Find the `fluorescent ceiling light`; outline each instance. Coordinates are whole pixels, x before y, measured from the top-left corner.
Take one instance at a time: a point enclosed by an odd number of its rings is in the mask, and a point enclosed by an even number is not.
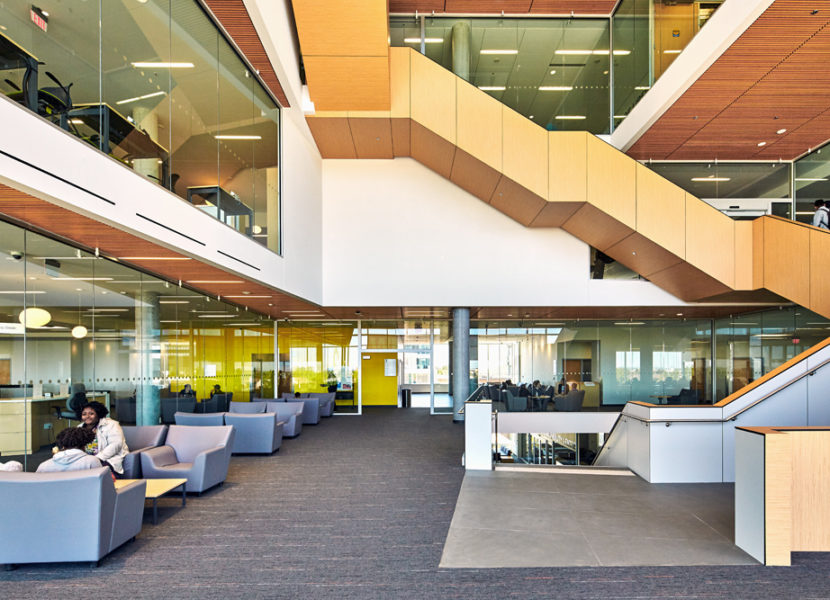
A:
[[[646,91],[650,89],[650,86],[635,86],[634,90],[645,91]]]
[[[664,53],[667,54],[679,54],[683,51],[678,49],[674,49],[672,50],[664,50]]]
[[[236,318],[237,315],[231,314],[217,314],[209,315],[203,314],[198,316],[198,318],[209,319],[217,319]]]
[[[589,55],[602,55],[606,56],[610,54],[608,50],[590,50],[568,49],[563,49],[561,50],[556,50],[554,54],[561,55],[586,56]],[[614,50],[612,55],[620,56],[630,55],[630,50]]]
[[[614,115],[614,118],[617,119],[622,119],[626,118],[627,115]]]
[[[61,281],[111,281],[114,279],[111,277],[51,277],[52,280]]]
[[[762,141],[757,144],[758,147],[762,147],[766,145],[767,143],[766,141]]]
[[[243,281],[239,280],[190,280],[186,283],[197,284],[236,284],[243,283]]]
[[[90,312],[96,311],[97,312],[126,312],[132,309],[124,308],[88,308],[87,311]]]
[[[160,299],[159,304],[189,304],[189,300],[161,300]]]
[[[424,40],[425,43],[443,43],[443,38],[431,37],[425,37]],[[408,38],[404,38],[404,43],[421,43],[421,37],[410,37]]]
[[[569,91],[573,90],[573,86],[541,86],[537,89],[540,91]]]
[[[782,128],[776,131],[776,133],[780,135],[786,132],[787,130],[786,128]]]
[[[146,62],[135,62],[131,63],[133,67],[138,68],[194,68],[195,65],[191,62],[158,62],[148,61]]]
[[[615,322],[614,325],[624,326],[635,325],[643,325],[646,323],[642,322]]]
[[[560,120],[582,120],[586,119],[586,116],[582,115],[558,115],[554,118]]]
[[[116,102],[116,105],[120,105],[154,97],[165,95],[166,92],[162,91],[158,91],[156,92],[126,99]]]
[[[43,291],[0,291],[0,294],[7,294],[5,295],[12,294],[44,294],[47,292]]]
[[[796,178],[793,180],[797,181],[804,182],[827,181],[827,178]]]
[[[260,140],[263,138],[259,135],[224,135],[220,134],[213,137],[218,140]]]
[[[256,298],[265,299],[272,298],[272,296],[266,295],[226,295],[223,297],[228,298]]]
[[[718,177],[711,176],[707,177],[699,177],[691,178],[691,181],[696,182],[724,182],[732,180],[728,177]]]
[[[479,54],[486,55],[514,55],[518,54],[518,50],[512,49],[482,49]]]
[[[158,322],[163,323],[181,323],[181,321],[179,320],[161,320]]]
[[[79,124],[84,124],[84,122],[82,119],[74,118],[73,119],[69,119],[69,123],[78,125]]]
[[[507,88],[504,86],[478,86],[478,90],[479,89],[483,91],[503,91]]]

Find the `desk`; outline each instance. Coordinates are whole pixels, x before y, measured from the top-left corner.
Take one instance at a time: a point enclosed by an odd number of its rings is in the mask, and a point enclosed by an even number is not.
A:
[[[648,397],[656,399],[659,401],[655,403],[657,404],[666,404],[668,403],[668,399],[673,397],[676,395],[672,394],[659,394],[655,395],[651,395]]]
[[[190,203],[199,206],[208,204],[217,207],[221,213],[230,216],[246,216],[253,217],[253,210],[236,197],[219,186],[192,186],[187,188],[187,198]],[[200,197],[203,201],[197,201]]]
[[[38,113],[38,59],[0,32],[0,70],[13,70],[25,68],[25,72],[22,80],[23,86],[22,92],[23,104],[33,112]]]
[[[52,406],[65,406],[68,395],[58,395],[50,397],[40,396],[24,398],[0,398],[0,456],[31,454],[43,446],[53,443],[58,432],[67,426],[66,420],[55,416]],[[99,394],[88,393],[88,400],[97,399],[109,407],[109,393]]]
[[[166,169],[167,150],[117,111],[106,103],[77,104],[68,112],[69,118],[80,121],[95,133],[99,135],[99,149],[107,154],[114,154],[114,148],[120,148],[124,153],[124,157],[115,157],[125,160],[147,158],[156,158],[162,160],[162,170]],[[163,175],[162,181],[166,180]]]
[[[157,524],[157,500],[180,486],[182,495],[182,506],[186,506],[186,487],[187,479],[183,478],[172,478],[170,479],[145,479],[146,483],[145,499],[152,500],[153,512],[153,525]],[[143,480],[135,479],[121,479],[114,482],[116,490],[126,486],[134,482]]]

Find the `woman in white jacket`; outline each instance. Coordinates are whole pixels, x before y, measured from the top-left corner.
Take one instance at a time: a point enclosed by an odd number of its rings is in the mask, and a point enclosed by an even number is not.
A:
[[[86,452],[93,455],[102,462],[110,466],[114,473],[118,476],[123,474],[123,459],[129,452],[122,429],[117,421],[107,417],[109,411],[104,405],[95,401],[84,404],[81,408],[80,416],[82,423],[78,426],[93,431],[96,435],[96,439],[86,447]]]

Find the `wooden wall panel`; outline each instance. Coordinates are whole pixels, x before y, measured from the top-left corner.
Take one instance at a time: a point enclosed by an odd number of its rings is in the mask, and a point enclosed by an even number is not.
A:
[[[633,230],[636,226],[636,162],[606,143],[593,136],[589,136],[587,147],[587,162],[589,173],[587,184],[587,201]]]
[[[784,435],[792,440],[792,551],[811,551],[826,552],[830,547],[830,504],[827,499],[830,498],[830,432],[817,430],[813,431],[794,431]]]
[[[414,50],[407,48],[389,48],[391,118],[410,118],[411,114],[410,101],[410,57]]]
[[[586,203],[573,214],[561,227],[581,240],[600,250],[604,251],[632,233],[633,229],[615,219],[595,206]]]
[[[658,244],[678,257],[686,257],[685,205],[686,199],[685,191],[641,164],[636,164],[636,195],[637,199],[636,210],[636,230],[648,239]]]
[[[471,0],[389,0],[390,13],[402,13],[411,14],[416,12],[421,13],[461,12],[469,14],[499,14],[503,11],[507,14],[531,14],[568,15],[573,13],[577,15],[598,15],[607,16],[611,14],[619,0],[503,0],[499,1],[489,0],[485,1]]]
[[[793,471],[792,448],[793,439],[790,434],[770,433],[765,436],[765,459],[764,463],[765,505],[765,564],[769,565],[790,566],[792,542],[792,493]]]
[[[440,136],[416,122],[411,123],[411,156],[426,166],[442,176],[449,179],[451,175],[456,148],[455,146]]]
[[[830,280],[825,265],[830,265],[830,235],[827,231],[811,227],[809,235],[810,249],[810,301],[809,308],[813,311],[830,318]]]
[[[604,252],[622,264],[647,278],[656,273],[669,268],[681,262],[683,258],[672,253],[659,244],[638,233],[633,233],[604,251]]]
[[[389,159],[394,158],[392,142],[391,120],[387,118],[355,118],[349,117],[348,120],[357,157],[361,159]]]
[[[754,255],[753,232],[753,221],[735,221],[734,225],[735,231],[735,263],[734,267],[735,271],[735,284],[734,286],[736,290],[754,290],[761,286],[755,285],[754,274]]]
[[[585,202],[587,197],[587,146],[589,133],[585,132],[548,132],[549,183],[548,202]]]
[[[489,203],[497,185],[501,178],[500,172],[490,167],[458,147],[454,157],[450,179],[458,186],[485,202]]]
[[[357,57],[303,56],[310,96],[317,111],[382,110],[390,110],[390,96],[389,63],[388,57]]]
[[[765,288],[764,275],[764,228],[765,218],[752,220],[752,251],[753,255],[752,276],[754,285],[758,288]]]
[[[545,199],[533,193],[523,186],[505,176],[502,176],[493,194],[490,203],[493,207],[499,210],[525,226],[530,225],[547,203]]]
[[[503,146],[503,174],[545,200],[548,193],[548,144],[547,131],[534,122],[505,106],[502,106]]]
[[[358,2],[343,2],[339,0],[293,0],[292,4],[302,53],[304,57],[313,56],[381,56],[386,57],[388,45],[388,25],[387,0],[362,0]]]
[[[431,130],[452,144],[456,144],[456,76],[452,73],[426,57],[417,53],[412,53],[410,65],[411,73],[411,109],[412,119],[421,125]]]
[[[457,106],[456,110],[457,120],[457,146],[492,168],[502,170],[502,139],[503,135],[502,118],[503,106],[499,101],[458,77],[457,77]]]
[[[732,290],[706,273],[687,262],[680,262],[678,264],[653,274],[649,276],[649,280],[666,291],[687,302],[696,301],[726,293]]]
[[[734,220],[702,201],[686,193],[686,261],[730,287],[734,285],[735,272],[734,263]]]
[[[348,159],[357,157],[356,151],[350,130],[348,118],[344,117],[324,117],[310,116],[306,118],[322,158],[331,158]]]
[[[797,226],[790,221],[764,217],[764,287],[802,306],[809,306],[810,298],[810,239],[810,226]]]

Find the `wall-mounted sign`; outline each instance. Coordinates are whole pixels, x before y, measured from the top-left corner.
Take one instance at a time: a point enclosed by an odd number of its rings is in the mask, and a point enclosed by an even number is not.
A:
[[[673,31],[672,29],[672,34],[671,34],[673,38],[679,38],[680,36],[680,30],[678,29],[674,29]]]
[[[396,369],[397,361],[394,357],[390,359],[384,359],[384,376],[396,376]]]
[[[33,23],[38,27],[45,32],[47,31],[48,21],[48,13],[37,7],[32,5],[30,9],[30,18]]]

